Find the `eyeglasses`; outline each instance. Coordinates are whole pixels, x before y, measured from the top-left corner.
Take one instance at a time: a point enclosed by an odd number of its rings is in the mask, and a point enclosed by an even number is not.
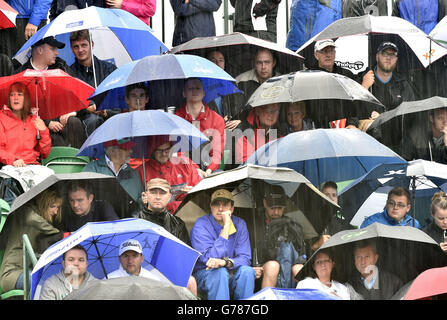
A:
[[[407,204],[405,204],[398,202],[400,203],[396,203],[393,201],[388,201],[387,200],[386,205],[391,207],[393,208],[397,206],[399,208],[403,208],[407,207]]]
[[[165,149],[156,149],[155,152],[160,153],[169,153],[171,149],[172,148],[167,148]]]
[[[321,265],[329,263],[333,262],[332,261],[331,259],[325,259],[323,260],[316,260],[315,263],[317,265]]]
[[[393,52],[390,52],[382,51],[381,54],[382,55],[385,57],[395,58],[397,57],[397,53]]]

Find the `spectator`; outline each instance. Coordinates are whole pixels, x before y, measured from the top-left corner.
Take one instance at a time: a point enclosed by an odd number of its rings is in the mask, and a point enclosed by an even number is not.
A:
[[[411,210],[410,199],[410,194],[408,190],[404,188],[400,187],[395,187],[389,191],[385,209],[381,212],[373,215],[366,218],[361,225],[361,228],[367,227],[369,225],[376,222],[391,226],[413,226],[419,229],[421,228],[418,221],[412,217],[407,213]]]
[[[183,95],[186,100],[185,105],[174,113],[184,119],[185,119],[194,125],[206,136],[210,139],[210,143],[204,148],[210,148],[209,153],[209,157],[202,157],[202,150],[200,153],[200,164],[202,172],[202,175],[206,177],[219,168],[225,145],[225,121],[220,115],[210,109],[203,101],[205,94],[201,80],[197,78],[190,78],[186,80],[183,91]],[[199,163],[195,158],[195,156],[192,157],[194,162]]]
[[[185,194],[196,184],[201,180],[199,173],[200,170],[198,166],[185,156],[178,154],[175,157],[172,153],[172,143],[167,136],[155,136],[149,138],[148,142],[150,158],[145,160],[144,167],[141,165],[136,169],[139,173],[142,184],[144,185],[152,179],[157,178],[165,179],[169,182],[173,196],[167,208],[170,213],[174,214],[181,202]]]
[[[356,269],[355,273],[351,277],[348,282],[358,294],[359,294],[366,300],[389,300],[403,285],[402,281],[395,275],[383,269],[379,269],[376,265],[378,261],[379,257],[375,243],[369,240],[356,241],[354,247],[354,261]]]
[[[121,9],[126,11],[132,14],[137,17],[146,24],[149,25],[149,21],[151,17],[155,14],[156,8],[156,0],[148,0],[144,1],[132,0],[105,0],[106,6],[110,8]]]
[[[0,53],[6,54],[8,57],[12,58],[26,42],[30,38],[36,33],[36,31],[46,25],[47,16],[51,5],[52,0],[45,0],[41,1],[33,0],[12,0],[7,2],[10,6],[18,12],[16,19],[16,27],[14,28],[0,29]]]
[[[302,227],[290,218],[284,215],[286,204],[286,196],[282,186],[274,185],[267,189],[264,195],[263,201],[264,213],[262,219],[256,219],[255,233],[257,242],[256,245],[259,262],[262,265],[254,267],[258,277],[262,275],[262,288],[269,287],[290,288],[294,287],[292,281],[301,269],[306,260],[306,251]]]
[[[62,13],[69,10],[73,10],[82,9],[93,6],[98,7],[105,7],[104,0],[53,0],[50,8],[49,17],[50,21],[52,21],[58,16]]]
[[[149,103],[149,94],[148,87],[142,83],[135,83],[137,84],[132,84],[125,87],[125,101],[128,107],[128,112],[139,110],[145,110],[145,106]]]
[[[85,248],[80,245],[76,245],[64,253],[62,259],[62,269],[57,273],[47,279],[43,284],[39,299],[40,300],[63,300],[67,295],[75,290],[83,289],[89,282],[97,280],[91,273],[87,271],[88,263],[88,256]]]
[[[1,287],[5,292],[15,289],[24,289],[23,258],[23,246],[22,235],[27,234],[29,238],[30,242],[36,253],[41,254],[52,244],[63,238],[63,233],[58,230],[54,225],[61,220],[61,212],[62,198],[56,189],[47,189],[38,195],[34,201],[27,204],[9,215],[2,232],[1,246],[4,251],[4,256],[0,271],[1,277]]]
[[[65,231],[72,232],[77,230],[88,222],[105,221],[109,221],[118,220],[119,218],[111,204],[106,201],[100,200],[95,200],[93,192],[87,184],[76,181],[73,181],[68,188],[68,201],[70,206],[69,210],[65,211],[62,217],[62,225],[61,229]]]
[[[434,194],[432,198],[431,206],[430,210],[433,221],[422,229],[426,233],[431,237],[438,243],[440,244],[441,249],[445,252],[447,252],[447,195],[441,191]]]
[[[31,114],[31,102],[29,90],[25,84],[17,82],[12,84],[9,88],[7,105],[3,106],[0,115],[0,165],[12,165],[15,167],[22,167],[31,164],[39,164],[40,158],[47,158],[50,152],[51,146],[51,140],[49,131],[44,122],[40,117]],[[39,134],[40,140],[36,135]]]
[[[0,54],[0,77],[13,75],[12,74],[14,73],[14,67],[11,59],[8,55],[1,53]],[[2,30],[0,28],[0,34]]]
[[[424,117],[416,118],[416,122],[411,127],[407,137],[403,137],[400,142],[399,153],[405,160],[422,159],[447,164],[447,145],[445,136],[447,132],[447,108],[439,108],[430,111],[428,125],[426,119],[424,122]]]
[[[218,10],[221,4],[222,0],[170,0],[171,6],[175,15],[175,27],[173,35],[172,46],[175,47],[192,39],[198,37],[202,37],[215,36],[216,34],[213,13]]]
[[[70,66],[75,76],[95,88],[111,73],[117,68],[114,64],[99,59],[93,55],[92,51],[94,43],[89,34],[89,30],[85,29],[70,33],[70,42],[72,51],[75,56],[75,62]],[[98,110],[96,104],[100,105],[102,101],[101,98],[95,102],[91,101],[89,107],[80,111],[71,113],[72,116],[76,116],[81,119],[85,126],[87,134],[88,136],[108,118],[121,112],[121,108]]]
[[[191,231],[191,246],[202,254],[197,261],[193,273],[197,281],[199,291],[207,293],[208,300],[229,300],[230,296],[234,299],[242,299],[250,297],[253,293],[256,274],[254,269],[250,266],[251,252],[249,236],[245,221],[233,215],[234,207],[234,200],[232,195],[228,190],[219,189],[212,193],[210,205],[211,213],[197,219]]]
[[[289,133],[307,130],[315,129],[315,125],[311,119],[306,117],[306,105],[304,101],[297,101],[299,102],[290,103],[286,104],[285,111],[287,126],[287,133]]]
[[[236,163],[240,164],[245,162],[257,149],[267,143],[283,136],[285,131],[283,127],[279,122],[280,104],[277,103],[252,108],[246,119],[240,125],[238,129],[242,130],[243,135],[238,138],[236,142],[235,157],[236,155]]]
[[[402,101],[411,101],[415,100],[414,92],[406,77],[395,71],[398,59],[398,48],[394,43],[387,41],[380,44],[377,51],[376,58],[377,64],[373,69],[368,71],[362,75],[362,86],[369,90],[370,88],[373,95],[389,110],[396,108]],[[378,114],[376,112],[372,117],[373,119],[377,118]]]
[[[111,279],[115,278],[133,276],[138,276],[164,282],[170,282],[167,278],[155,268],[149,264],[144,269],[142,265],[145,260],[143,249],[139,241],[135,239],[129,239],[122,242],[119,247],[119,260],[120,264],[119,269],[112,272],[107,275],[107,279]]]
[[[262,0],[254,5],[255,1],[241,0],[230,0],[231,5],[235,8],[234,15],[234,21],[233,32],[239,32],[276,43],[277,39],[277,34],[276,21],[278,10],[278,6],[281,0]],[[265,19],[265,25],[259,26],[253,24],[253,19]]]
[[[143,189],[138,172],[129,166],[128,162],[132,153],[132,149],[135,145],[135,142],[130,141],[130,139],[122,139],[118,140],[112,140],[104,143],[105,153],[99,157],[99,159],[89,162],[82,170],[86,172],[95,172],[116,177],[122,186],[132,198],[135,201],[141,204],[141,195]]]
[[[307,277],[303,280],[299,281],[296,287],[298,289],[316,289],[335,296],[342,300],[350,300],[350,294],[348,288],[344,285],[340,283],[333,279],[334,276],[333,273],[335,266],[335,262],[330,254],[329,250],[322,250],[317,253],[313,261],[312,270],[312,276]]]
[[[167,209],[167,205],[171,198],[171,187],[168,181],[158,178],[153,178],[147,184],[146,191],[142,196],[147,204],[139,213],[139,218],[144,219],[159,225],[182,241],[191,246],[189,235],[184,222],[182,219],[169,213]],[[197,284],[195,278],[191,275],[187,287],[194,295],[197,295]]]
[[[342,3],[342,11],[343,15],[342,18],[362,16],[366,15],[379,16],[388,16],[391,10],[391,6],[389,9],[387,0],[344,0]]]

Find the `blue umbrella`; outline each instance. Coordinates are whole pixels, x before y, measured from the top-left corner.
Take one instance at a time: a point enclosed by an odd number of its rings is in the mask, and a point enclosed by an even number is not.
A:
[[[304,175],[313,184],[317,186],[326,181],[344,181],[357,178],[378,164],[383,163],[405,163],[404,159],[369,135],[359,130],[347,129],[317,129],[312,130],[296,132],[268,143],[256,150],[254,154],[247,159],[247,163],[251,163],[271,167],[288,167]]]
[[[189,78],[200,78],[203,84],[205,93],[204,102],[207,103],[215,99],[219,96],[223,96],[241,91],[234,85],[235,79],[222,69],[212,62],[202,57],[193,55],[180,55],[166,54],[161,56],[149,56],[129,63],[120,67],[110,74],[97,88],[90,98],[100,95],[105,97],[98,109],[113,108],[128,108],[124,101],[124,88],[129,85],[142,82],[149,82],[149,86],[156,81],[159,83],[163,81],[171,82],[172,86],[176,91],[171,93],[182,98],[183,80]],[[159,95],[171,95],[164,91],[156,93]],[[171,100],[173,97],[166,97]],[[164,108],[161,104],[159,107]]]
[[[174,147],[178,152],[183,151],[189,151],[191,147],[195,149],[199,147],[203,143],[209,141],[208,138],[189,122],[182,118],[173,114],[157,110],[146,110],[140,111],[120,113],[108,119],[91,134],[80,148],[78,155],[86,156],[97,158],[104,153],[103,143],[115,139],[131,138],[137,145],[132,153],[132,157],[139,158],[151,156],[147,152],[147,136],[169,135],[172,141],[178,141]]]
[[[371,215],[382,211],[386,204],[388,192],[394,187],[399,186],[409,189],[412,199],[412,206],[410,214],[421,222],[422,219],[429,218],[429,212],[428,208],[431,202],[431,198],[435,192],[442,191],[447,192],[447,165],[423,160],[415,160],[407,163],[383,164],[377,165],[368,172],[354,181],[343,190],[339,195],[339,203],[342,208],[344,217],[353,225],[360,226],[364,219]]]
[[[286,289],[266,287],[245,300],[339,300],[337,297],[316,289]]]
[[[54,36],[60,41],[66,44],[64,49],[59,50],[59,57],[63,58],[70,66],[74,61],[74,56],[71,50],[69,36],[71,32],[86,29],[90,29],[92,35],[92,39],[94,43],[93,52],[99,59],[111,62],[118,66],[149,55],[159,55],[169,49],[155,36],[153,30],[138,18],[132,14],[124,10],[119,9],[101,8],[92,6],[84,9],[66,11],[62,13],[49,24],[37,31],[22,47],[16,54],[14,58],[23,64],[26,62],[30,54],[31,46],[41,39],[50,36]]]
[[[200,254],[167,231],[162,227],[142,219],[125,219],[113,221],[88,223],[73,233],[68,237],[61,240],[50,247],[42,254],[32,272],[32,285],[31,298],[33,298],[37,288],[41,286],[46,279],[61,270],[62,254],[80,243],[88,253],[88,270],[95,278],[102,279],[109,273],[118,269],[120,264],[118,257],[120,244],[127,239],[136,239],[142,244],[145,260],[141,267],[151,265],[159,271],[175,285],[186,287],[196,261]]]

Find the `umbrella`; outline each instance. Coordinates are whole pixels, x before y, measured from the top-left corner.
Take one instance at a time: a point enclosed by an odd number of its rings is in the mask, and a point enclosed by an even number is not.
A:
[[[435,27],[429,34],[430,38],[437,42],[439,44],[446,48],[447,48],[447,17],[444,17]]]
[[[430,40],[428,35],[408,21],[399,17],[391,16],[382,16],[364,15],[357,17],[352,17],[340,19],[332,23],[323,30],[300,47],[297,52],[305,57],[306,60],[313,61],[314,43],[319,40],[330,39],[336,39],[337,50],[335,59],[337,64],[352,71],[354,73],[358,73],[375,64],[375,54],[380,43],[384,41],[392,41],[399,47],[399,55],[397,71],[406,72],[410,70],[426,68],[431,63],[447,54],[447,50],[435,42]]]
[[[426,299],[435,296],[447,293],[447,267],[440,268],[435,268],[429,269],[423,272],[418,276],[414,280],[408,289],[405,295],[404,300],[409,300]]]
[[[342,75],[323,71],[310,70],[306,70],[271,78],[266,81],[257,88],[246,104],[255,107],[273,103],[290,103],[300,101],[307,101],[306,116],[319,123],[328,125],[329,121],[334,120],[351,117],[357,117],[361,119],[367,118],[371,115],[372,111],[383,112],[385,108],[380,101],[375,98],[371,93],[354,80]]]
[[[64,11],[49,24],[37,31],[21,48],[13,57],[23,64],[27,61],[32,45],[41,39],[50,36],[55,36],[57,40],[66,43],[65,49],[60,50],[59,55],[62,58],[70,65],[74,62],[74,56],[71,51],[69,38],[70,32],[86,29],[90,30],[94,47],[91,53],[102,60],[106,60],[113,63],[118,66],[134,60],[142,58],[148,55],[158,55],[168,50],[168,49],[155,35],[153,30],[138,18],[129,12],[121,9],[101,8],[93,6],[84,9]]]
[[[222,52],[225,58],[229,73],[234,76],[238,75],[253,68],[253,61],[257,50],[263,48],[270,49],[276,57],[278,70],[281,74],[301,70],[302,68],[303,57],[289,49],[272,42],[261,39],[237,32],[236,33],[208,37],[198,37],[172,48],[169,52],[175,54],[183,53],[194,54],[205,57],[210,50],[217,49]]]
[[[56,273],[61,269],[62,254],[80,243],[88,253],[88,270],[96,279],[103,279],[111,272],[119,269],[119,247],[122,242],[128,239],[136,239],[142,244],[145,260],[142,265],[143,268],[151,265],[175,285],[186,287],[195,263],[200,254],[160,226],[143,219],[122,219],[124,220],[88,223],[70,235],[51,246],[40,257],[32,272],[32,288],[31,299],[40,292],[40,287],[47,278]]]
[[[1,0],[0,3],[0,29],[13,28],[15,28],[16,24],[16,17],[18,13],[15,9],[11,7],[8,3],[3,0]]]
[[[205,93],[204,100],[206,104],[219,96],[223,96],[241,91],[234,84],[235,79],[219,67],[207,59],[198,56],[190,55],[179,55],[167,54],[162,56],[149,56],[139,60],[133,61],[117,69],[104,79],[100,86],[96,90],[91,97],[93,100],[100,99],[105,96],[98,109],[111,108],[110,107],[127,109],[128,107],[124,101],[125,86],[132,84],[148,81],[153,93],[150,97],[151,104],[157,108],[164,108],[171,105],[179,105],[183,99],[182,95],[184,80],[188,78],[200,78],[202,82]],[[163,91],[163,95],[159,94]]]
[[[36,185],[26,192],[17,197],[12,204],[10,214],[18,209],[33,199],[39,194],[50,187],[53,186],[59,190],[62,195],[66,195],[67,193],[66,189],[68,184],[74,181],[88,181],[90,187],[91,187],[96,200],[107,200],[114,208],[119,217],[129,217],[131,212],[132,212],[137,208],[137,204],[120,184],[116,178],[102,174],[91,172],[82,172],[78,173],[58,174],[51,175]]]
[[[447,265],[447,257],[436,242],[424,232],[418,229],[407,226],[389,226],[378,223],[374,223],[365,228],[342,231],[334,235],[327,241],[310,257],[297,275],[297,279],[301,279],[309,275],[316,255],[322,250],[329,250],[332,252],[336,266],[335,280],[344,283],[356,272],[354,261],[353,249],[356,242],[367,239],[372,239],[376,244],[379,257],[377,265],[379,269],[384,269],[392,273],[401,279],[404,284],[412,280],[422,272],[428,269]]]
[[[83,288],[72,292],[63,299],[67,300],[197,300],[197,298],[186,288],[168,283],[142,277],[132,276],[130,277],[125,277],[110,279],[91,281]]]
[[[447,165],[418,159],[407,163],[397,164],[382,164],[373,168],[367,173],[353,182],[342,191],[339,195],[339,203],[343,210],[344,217],[353,225],[360,226],[365,218],[383,210],[386,204],[388,192],[395,186],[401,186],[410,190],[412,207],[410,214],[421,222],[421,221],[429,219],[429,210],[427,210],[431,202],[431,198],[435,192],[441,191],[447,191]]]
[[[247,159],[247,163],[256,164],[271,167],[288,167],[302,174],[314,184],[318,186],[327,181],[344,181],[357,178],[378,164],[383,163],[401,163],[405,162],[400,156],[367,134],[359,130],[349,129],[317,129],[305,131],[295,132],[264,145],[259,148]]]
[[[322,291],[315,289],[288,289],[276,288],[266,287],[245,300],[339,300],[336,296],[330,295]]]
[[[247,222],[248,226],[255,226],[256,210],[263,209],[262,200],[263,191],[268,185],[280,185],[284,190],[290,201],[285,211],[286,215],[298,222],[302,227],[305,239],[315,237],[322,232],[336,211],[338,207],[316,188],[302,175],[290,169],[284,168],[270,168],[248,164],[234,169],[214,174],[203,179],[189,191],[175,214],[184,220],[189,229],[197,218],[209,212],[211,195],[216,189],[225,188],[231,191],[234,197],[235,215],[239,215]],[[251,246],[254,250],[253,259],[257,265],[257,255],[255,246]],[[256,244],[256,234],[252,233],[254,240]]]
[[[29,69],[17,74],[0,78],[0,104],[6,104],[7,102],[10,85],[17,81],[26,84],[29,90],[32,106],[38,109],[39,116],[43,119],[53,119],[70,112],[80,110],[88,107],[88,97],[95,89],[83,81],[69,75],[60,69],[46,70],[34,70]]]
[[[438,108],[447,107],[447,98],[436,96],[434,96],[426,99],[414,101],[403,102],[396,108],[381,114],[379,116],[369,127],[367,132],[386,145],[394,148],[405,143],[404,148],[406,144],[411,143],[408,139],[410,133],[415,130],[416,127],[421,127],[423,131],[428,131],[430,127],[429,117],[429,113]],[[404,150],[395,150],[400,154],[405,154]],[[426,148],[428,149],[428,144]]]
[[[148,157],[147,150],[147,140],[148,136],[164,135],[169,135],[172,142],[178,137],[187,138],[188,144],[184,143],[182,138],[174,148],[178,151],[188,151],[189,146],[196,148],[205,142],[209,141],[204,134],[190,123],[182,118],[176,115],[157,110],[146,110],[140,111],[135,111],[118,114],[108,119],[89,136],[80,149],[78,155],[89,156],[93,158],[97,158],[104,153],[103,143],[114,139],[131,138],[138,144],[133,149],[132,157],[137,158]]]

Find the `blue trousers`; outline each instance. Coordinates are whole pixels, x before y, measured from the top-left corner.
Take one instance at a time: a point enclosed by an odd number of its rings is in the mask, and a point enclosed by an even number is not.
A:
[[[208,296],[208,300],[230,300],[230,292],[234,300],[238,300],[247,298],[253,295],[254,291],[254,285],[256,274],[253,268],[249,266],[241,266],[229,272],[226,268],[222,267],[215,269],[206,270],[204,269],[198,271],[193,275],[196,278],[199,290],[206,292]],[[230,274],[234,271],[234,274]]]

